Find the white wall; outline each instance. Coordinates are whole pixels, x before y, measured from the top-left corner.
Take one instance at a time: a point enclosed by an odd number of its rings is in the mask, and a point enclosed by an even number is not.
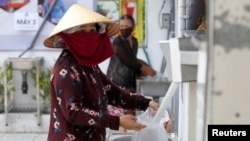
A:
[[[146,14],[146,37],[145,43],[147,47],[145,52],[147,52],[152,66],[155,70],[159,71],[161,66],[162,57],[162,53],[159,47],[159,40],[165,40],[167,37],[167,29],[160,29],[158,22],[158,14],[163,2],[162,0],[145,0],[147,9]],[[25,49],[29,46],[33,38],[30,33],[27,33],[29,39],[24,40],[18,38],[27,38],[19,35],[25,35],[27,34],[18,33],[14,29],[10,29],[13,25],[12,21],[9,17],[8,20],[4,20],[0,21],[0,23],[4,23],[5,27],[1,26],[0,36],[4,36],[6,34],[10,33],[9,30],[13,34],[16,34],[20,37],[10,38],[5,44],[1,44],[1,46],[8,46],[9,50],[0,50],[0,66],[3,66],[4,61],[8,58],[11,57],[17,58],[22,52]],[[26,52],[22,57],[24,58],[43,57],[44,61],[44,67],[52,67],[61,50],[55,49],[50,49],[44,50],[45,48],[42,43],[44,38],[47,37],[47,32],[52,30],[53,25],[49,23],[46,23],[41,35],[38,39],[33,50]],[[106,73],[109,61],[108,59],[99,65],[105,74]],[[144,51],[140,48],[138,52],[138,57],[146,61],[147,60]],[[168,4],[170,0],[167,0],[162,12],[169,12]],[[22,75],[17,72],[15,77],[18,82],[15,84],[21,84],[21,79],[19,83],[19,81]],[[22,49],[16,50],[10,48],[14,48],[17,46],[22,47]],[[22,11],[27,11],[28,6],[19,10]],[[21,92],[21,88],[18,86],[17,92]],[[31,89],[30,93],[35,89],[30,87]],[[1,13],[0,16],[4,16]],[[40,22],[42,19],[40,17]]]
[[[162,0],[145,0],[147,9],[146,14],[146,25],[147,29],[146,29],[145,33],[147,37],[146,42],[146,46],[147,46],[146,50],[149,56],[149,57],[152,67],[158,71],[160,70],[160,68],[162,57],[162,53],[159,47],[159,45],[158,41],[161,40],[165,40],[167,37],[167,30],[165,29],[160,29],[158,22],[158,14],[163,2]],[[23,57],[30,57],[43,56],[45,59],[45,65],[49,66],[53,64],[53,61],[58,54],[58,51],[54,51],[53,49],[50,49],[46,51],[38,50],[31,51],[26,53]],[[11,57],[17,57],[21,54],[22,50],[15,51],[13,51],[4,50],[0,52],[1,59],[0,57],[0,65],[6,58]],[[7,25],[13,25],[9,23],[4,25],[6,25],[6,27],[1,27],[1,34],[8,33],[9,31],[10,26]],[[105,73],[106,71],[109,60],[107,60],[100,64],[100,66]],[[146,57],[143,50],[139,48],[138,57],[145,60],[146,60]],[[36,48],[43,48],[42,43],[43,40],[39,38],[39,39],[36,44]],[[165,4],[163,12],[169,12],[169,0],[167,0],[166,4]],[[21,43],[26,42],[26,46],[28,47],[31,41],[32,40],[28,41],[19,41],[21,42],[17,44],[17,47]],[[13,39],[8,42],[17,42],[17,38]],[[45,28],[47,28],[51,29],[51,25],[49,27],[47,23],[46,24]],[[92,0],[93,4],[96,1]],[[45,31],[48,29],[44,29]],[[24,49],[27,47],[23,47]],[[10,48],[12,48],[11,45]],[[26,10],[21,10],[24,11]],[[34,38],[29,38],[32,39]]]
[[[158,15],[160,11],[159,11],[162,6],[163,2],[162,0],[146,0],[146,9],[147,7],[146,16],[146,36],[145,45],[147,46],[146,51],[148,54],[152,67],[158,71],[160,70],[162,58],[162,53],[159,47],[159,40],[163,40],[167,39],[167,30],[165,29],[160,29],[158,21]],[[43,56],[45,61],[45,66],[52,66],[54,61],[58,55],[60,51],[51,49],[45,50],[41,50],[37,49],[39,50],[33,50],[26,53],[21,57],[32,57]],[[5,50],[1,50],[0,55],[1,56],[0,61],[1,67],[2,65],[4,60],[8,58],[9,57],[17,57],[21,54],[23,50],[11,50],[13,51]],[[18,42],[18,38],[13,39],[7,42],[17,42],[17,43],[16,47],[24,42],[28,45],[25,45],[28,47],[33,37],[28,41],[22,41]],[[1,27],[1,35],[4,35],[4,33],[9,33],[10,24],[10,20],[9,23],[4,25],[6,25],[6,27]],[[145,52],[141,49],[139,49],[138,53],[138,57],[142,59],[146,60]],[[169,0],[167,0],[165,4],[162,12],[169,13],[170,9],[169,8]],[[107,60],[100,64],[100,66],[105,73],[106,71],[109,60]],[[42,43],[44,36],[43,38],[39,38],[37,42],[35,47],[40,49],[43,48]],[[45,28],[42,33],[44,35],[46,30],[48,29],[46,28],[51,29],[51,25],[47,23],[46,22]],[[25,11],[25,7],[24,10],[22,8],[21,11]],[[93,4],[96,1],[92,0]],[[10,46],[10,48],[14,47],[15,46]],[[22,47],[25,49],[27,47]]]
[[[53,66],[54,63],[61,51],[60,49],[50,49],[50,51],[29,51],[22,56],[22,58],[28,58],[43,57],[45,63],[44,64],[45,67],[49,67]],[[5,60],[9,58],[18,58],[18,57],[22,51],[0,51],[0,57],[1,55],[0,62],[1,65],[0,66],[2,66]]]
[[[13,15],[10,14],[0,9],[0,25],[1,23],[0,32],[0,39],[1,43],[0,48],[0,67],[2,67],[6,59],[11,58],[16,58],[29,46],[31,42],[34,37],[34,31],[25,33],[25,31],[16,31],[13,29],[14,25],[13,20]],[[167,29],[160,29],[158,22],[158,17],[159,9],[161,8],[163,0],[145,0],[147,9],[146,14],[146,29],[145,33],[147,37],[145,41],[147,47],[146,51],[148,54],[152,67],[159,72],[162,59],[162,53],[159,47],[159,40],[165,40],[167,37]],[[45,48],[42,43],[49,33],[47,32],[52,30],[54,25],[49,22],[45,24],[45,29],[43,29],[40,36],[35,44],[34,49],[27,52],[21,57],[28,58],[43,57],[45,67],[53,67],[54,63],[61,51],[60,49],[49,49],[45,50]],[[14,99],[17,99],[14,104],[20,106],[27,105],[26,101],[32,101],[31,98],[35,93],[35,88],[31,86],[33,86],[31,77],[28,78],[29,87],[28,94],[22,94],[21,86],[22,80],[21,71],[14,71],[14,83],[17,89],[14,95]],[[109,59],[101,63],[100,66],[105,74],[108,66]],[[140,48],[138,52],[138,57],[144,60],[147,60],[144,51]],[[169,12],[168,4],[170,0],[167,0],[163,12]],[[25,12],[29,9],[30,5],[28,5],[19,11],[21,12]],[[32,0],[32,6],[38,0]],[[8,48],[8,50],[1,50],[1,47]],[[88,0],[89,3],[94,2],[97,0]],[[32,9],[32,12],[36,11],[38,9]],[[40,23],[44,19],[39,18]],[[35,102],[30,104],[36,104]]]
[[[161,29],[159,25],[160,25],[158,18],[163,2],[163,0],[146,0],[146,24],[146,29],[147,47],[146,51],[148,52],[149,57],[152,67],[158,71],[160,71],[161,63],[163,55],[160,49],[159,45],[159,41],[162,40],[166,40],[167,38],[167,29]],[[166,2],[161,13],[170,13],[169,0],[166,0]],[[143,53],[142,54],[143,50],[139,53],[139,57],[141,57]]]
[[[160,49],[159,44],[158,42],[161,40],[166,40],[167,38],[167,29],[161,29],[159,25],[158,20],[159,13],[163,3],[163,0],[145,0],[146,5],[145,6],[147,10],[145,13],[146,13],[146,22],[145,20],[146,26],[145,35],[146,37],[145,44],[147,48],[146,49],[147,54],[148,52],[149,59],[153,68],[157,71],[160,71],[161,65],[161,63],[163,55]],[[166,0],[166,2],[161,13],[170,13],[170,5],[169,7],[170,0]],[[141,47],[138,51],[138,58],[140,58],[146,61],[146,56],[142,48]],[[100,66],[104,72],[106,72],[109,60],[109,59],[100,64]]]

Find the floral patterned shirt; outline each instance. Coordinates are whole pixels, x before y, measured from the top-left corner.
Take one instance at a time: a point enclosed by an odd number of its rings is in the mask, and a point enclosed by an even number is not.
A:
[[[134,94],[110,82],[102,72],[98,66],[94,66],[88,67],[79,65],[70,52],[65,48],[55,63],[51,76],[51,109],[50,124],[48,136],[48,141],[105,141],[106,127],[117,131],[119,127],[119,116],[109,115],[107,108],[108,104],[130,109],[138,109],[145,110],[148,106],[150,100],[140,95]]]

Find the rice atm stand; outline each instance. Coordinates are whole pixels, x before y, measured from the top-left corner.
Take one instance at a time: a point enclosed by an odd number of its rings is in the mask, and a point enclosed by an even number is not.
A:
[[[232,124],[238,125],[250,123],[250,115],[249,110],[250,106],[249,102],[250,94],[249,96],[250,90],[249,84],[250,78],[249,72],[250,68],[250,42],[249,37],[250,33],[249,22],[250,17],[249,12],[250,0],[232,1],[227,0],[223,1],[209,0],[208,13],[208,25],[209,27],[207,33],[207,43],[201,51],[207,57],[203,57],[204,62],[199,62],[207,65],[200,68],[200,74],[205,73],[204,79],[201,78],[197,83],[202,86],[199,90],[200,92],[200,98],[204,100],[204,103],[197,103],[203,107],[203,112],[196,116],[203,117],[203,123],[199,123],[196,130],[203,129],[201,136],[197,136],[197,141],[206,141],[208,138],[208,134],[207,125],[221,124],[225,125]]]
[[[196,10],[194,5],[196,1],[182,1],[174,2],[174,17],[173,21],[175,26],[172,32],[176,35],[167,40],[159,41],[160,47],[166,60],[166,75],[169,80],[179,85],[178,89],[171,102],[171,114],[173,118],[173,130],[176,136],[175,140],[182,141],[208,141],[208,125],[215,125],[217,124],[228,125],[232,124],[237,125],[250,123],[249,105],[249,97],[250,89],[249,85],[250,77],[249,73],[250,67],[250,44],[249,37],[250,33],[249,22],[250,17],[249,12],[250,1],[244,0],[239,2],[235,1],[223,1],[209,0],[206,9],[207,30],[203,33],[195,31],[189,24],[189,18],[193,18],[190,10]]]
[[[205,2],[198,0],[186,0],[178,1],[172,0],[170,3],[172,8],[170,13],[171,17],[169,26],[168,37],[170,37],[166,40],[160,40],[159,43],[160,48],[166,61],[166,66],[164,74],[172,84],[177,85],[174,93],[170,103],[170,107],[169,112],[173,122],[172,127],[172,131],[174,134],[172,140],[179,141],[192,141],[196,139],[196,127],[197,99],[198,79],[199,55],[200,45],[199,36],[203,36],[205,32],[197,30],[199,26],[197,22],[200,17],[205,11]]]

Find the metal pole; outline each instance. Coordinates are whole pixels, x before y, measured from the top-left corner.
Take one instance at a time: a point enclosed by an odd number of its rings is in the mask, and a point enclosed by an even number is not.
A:
[[[7,91],[8,93],[7,88],[8,90],[7,85],[7,68],[9,64],[10,63],[5,62],[4,65],[4,106],[5,120],[5,126],[8,126],[8,96]]]
[[[167,106],[170,102],[171,101],[173,96],[175,95],[176,91],[180,84],[179,82],[172,82],[162,101],[160,106],[155,115],[152,121],[155,122],[160,121],[160,119],[162,116],[164,112],[167,108]]]
[[[57,1],[58,0],[54,0],[47,13],[46,14],[44,19],[35,36],[31,43],[31,45],[26,49],[18,56],[19,58],[23,56],[26,52],[33,48],[36,41],[42,29],[45,24],[48,17]]]

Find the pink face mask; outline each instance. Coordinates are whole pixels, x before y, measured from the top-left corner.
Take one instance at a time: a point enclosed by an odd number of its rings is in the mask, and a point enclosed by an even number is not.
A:
[[[62,38],[62,39],[65,44],[66,44],[66,48],[68,48],[79,63],[80,64],[86,66],[91,66],[96,65],[100,63],[112,55],[113,55],[113,51],[111,43],[109,38],[107,34],[106,33],[102,34],[96,33],[82,33],[64,34],[62,33],[58,35]]]

